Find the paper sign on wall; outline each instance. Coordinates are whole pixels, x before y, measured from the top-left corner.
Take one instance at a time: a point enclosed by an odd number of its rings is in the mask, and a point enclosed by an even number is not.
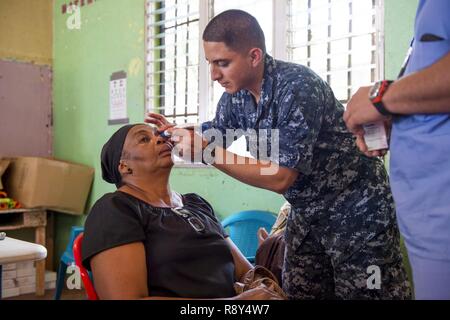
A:
[[[67,18],[66,23],[66,25],[69,30],[77,30],[81,29],[81,14],[80,7],[76,5],[70,5],[67,10],[67,13],[72,14]]]
[[[127,75],[125,71],[120,71],[112,74],[110,78],[110,108],[108,124],[111,125],[120,124],[124,124],[129,123],[129,119],[127,115]]]

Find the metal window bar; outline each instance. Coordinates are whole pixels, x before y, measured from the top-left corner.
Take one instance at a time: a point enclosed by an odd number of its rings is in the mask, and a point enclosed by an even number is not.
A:
[[[311,65],[311,43],[310,45],[312,38],[312,32],[311,28],[308,28],[308,40],[307,51],[308,63],[308,67],[312,66]],[[312,20],[311,8],[312,4],[311,1],[313,0],[308,0],[308,26],[311,26]]]
[[[350,72],[352,71],[347,71],[347,87],[348,85],[347,94],[347,101],[350,99],[351,95],[352,73]],[[351,70],[352,66],[352,54],[351,56],[352,48],[352,37],[348,37],[348,47],[349,51],[348,58],[348,66],[349,70]],[[352,19],[349,19],[349,27],[348,31],[350,35],[351,33],[352,35],[353,29]],[[353,13],[352,2],[348,3],[349,14],[351,17]]]
[[[185,122],[191,119],[198,118],[199,108],[198,103],[199,99],[198,80],[194,83],[189,83],[189,71],[200,66],[197,62],[191,61],[190,57],[195,50],[194,46],[198,46],[198,34],[191,32],[197,27],[199,20],[199,8],[192,5],[192,1],[180,0],[147,0],[147,43],[148,47],[146,59],[147,67],[146,100],[148,109],[159,112],[175,122]]]
[[[323,5],[319,6],[311,0],[300,1],[288,0],[288,54],[289,60],[303,63],[309,67],[312,67],[312,61],[317,61],[317,57],[314,57],[313,47],[323,44],[326,51],[322,53],[321,58],[325,59],[323,66],[324,70],[317,70],[332,87],[336,85],[332,79],[332,75],[338,72],[346,72],[346,76],[344,88],[340,82],[340,89],[346,90],[346,95],[345,99],[340,99],[341,102],[346,103],[356,86],[367,84],[368,83],[358,83],[354,76],[357,71],[365,70],[370,73],[370,80],[372,84],[375,81],[379,72],[379,57],[376,52],[378,47],[377,38],[378,29],[376,16],[378,7],[380,0],[363,0],[367,6],[370,6],[371,26],[369,31],[365,31],[355,30],[354,19],[358,18],[361,12],[356,12],[354,6],[355,0],[326,0]],[[371,35],[371,46],[366,49],[370,50],[370,62],[359,63],[354,59],[355,39]],[[341,6],[346,10],[347,20],[347,26],[345,34],[334,36],[332,31],[335,26],[333,21],[332,5],[337,6]],[[331,48],[332,43],[344,39],[347,43],[347,49],[339,54],[346,55],[347,59],[346,67],[332,68],[332,65],[336,58]],[[299,29],[295,25],[294,20],[297,16],[307,20],[307,25]],[[304,57],[297,61],[294,56],[294,50],[304,48]],[[314,33],[315,28],[324,28],[325,33],[319,40]],[[300,37],[306,40],[297,40],[296,36],[298,32],[305,32],[306,36]],[[317,15],[325,15],[318,18]],[[312,7],[314,3],[317,7]]]

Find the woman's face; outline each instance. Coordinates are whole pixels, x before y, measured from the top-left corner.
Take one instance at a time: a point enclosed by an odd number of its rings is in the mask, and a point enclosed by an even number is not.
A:
[[[146,125],[136,125],[128,132],[123,149],[121,162],[124,162],[133,172],[133,174],[138,174],[150,171],[154,171],[163,168],[171,168],[174,164],[171,156],[172,154],[173,145],[167,140],[163,138],[157,133],[156,129]]]

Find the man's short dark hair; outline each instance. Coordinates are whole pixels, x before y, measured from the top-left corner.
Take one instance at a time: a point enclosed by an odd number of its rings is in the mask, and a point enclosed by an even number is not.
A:
[[[254,47],[259,48],[266,54],[265,39],[264,34],[257,20],[251,15],[244,11],[240,10],[232,9],[223,12],[213,18],[206,27],[203,33],[203,40],[207,42],[224,42],[227,47],[237,52],[242,52]]]

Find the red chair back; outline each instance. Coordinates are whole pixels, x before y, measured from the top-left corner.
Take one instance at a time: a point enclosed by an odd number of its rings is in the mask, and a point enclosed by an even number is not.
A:
[[[83,233],[81,233],[75,238],[73,246],[73,250],[75,265],[79,268],[81,277],[86,291],[87,296],[89,300],[99,300],[99,299],[92,282],[88,272],[82,264],[82,247]]]

